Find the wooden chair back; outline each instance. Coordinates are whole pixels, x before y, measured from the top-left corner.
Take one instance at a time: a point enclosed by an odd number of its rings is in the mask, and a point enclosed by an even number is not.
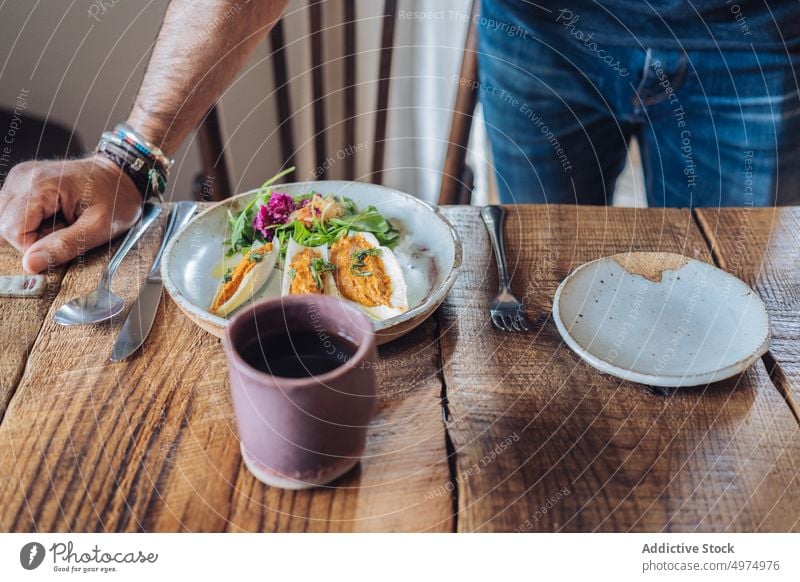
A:
[[[471,191],[470,172],[465,162],[476,92],[464,83],[459,85],[440,194],[440,203],[468,202]],[[316,179],[327,179],[329,153],[326,144],[326,89],[324,79],[325,56],[324,51],[322,17],[323,0],[308,0],[309,36],[310,46],[313,131],[313,151],[317,170]],[[374,183],[381,184],[383,177],[391,71],[397,12],[397,0],[384,0],[382,12],[373,149],[369,179]],[[196,198],[222,200],[232,195],[230,173],[223,154],[224,139],[222,133],[219,111],[215,105],[207,114],[197,132],[203,167],[203,176],[196,181]],[[297,139],[291,97],[292,88],[288,71],[285,33],[283,21],[277,21],[269,37],[277,119],[281,121],[278,130],[282,157],[285,167],[295,165]],[[356,103],[357,38],[355,4],[354,0],[338,0],[343,11],[344,83],[343,95],[344,107],[343,127],[345,146],[356,147],[356,121],[359,116]],[[470,24],[461,70],[462,78],[476,78],[477,63],[474,24]],[[345,179],[356,179],[356,156],[345,156],[342,161]],[[202,186],[211,183],[212,189]],[[473,17],[477,8],[473,6]]]

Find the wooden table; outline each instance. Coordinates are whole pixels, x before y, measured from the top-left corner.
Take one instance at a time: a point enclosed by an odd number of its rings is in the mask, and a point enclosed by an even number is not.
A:
[[[241,463],[221,343],[189,322],[166,296],[143,354],[115,366],[106,361],[119,324],[63,329],[50,318],[57,305],[94,287],[110,250],[93,251],[84,260],[48,274],[50,290],[42,299],[1,299],[0,395],[0,530],[28,531],[800,531],[800,432],[798,428],[800,389],[800,209],[728,210],[701,211],[552,206],[508,208],[507,247],[516,292],[525,300],[535,330],[526,335],[503,334],[491,327],[485,308],[498,280],[486,235],[475,207],[446,208],[465,244],[464,270],[444,306],[418,330],[380,350],[380,407],[370,431],[366,457],[358,468],[330,487],[301,492],[275,490],[258,483]],[[549,313],[557,283],[584,261],[628,250],[668,250],[718,264],[751,284],[766,303],[772,319],[773,346],[763,360],[734,380],[659,395],[642,386],[605,376],[581,362],[561,341]],[[125,263],[114,287],[132,299],[151,261],[160,234],[155,231]],[[19,272],[19,256],[8,247],[0,247],[0,268],[4,274]]]

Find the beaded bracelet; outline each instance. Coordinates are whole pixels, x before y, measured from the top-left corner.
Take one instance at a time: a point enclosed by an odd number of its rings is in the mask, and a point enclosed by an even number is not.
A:
[[[118,145],[106,139],[101,139],[96,150],[97,153],[111,160],[123,170],[132,180],[142,195],[144,199],[155,196],[160,198],[166,189],[167,178],[157,165],[150,163],[132,150]]]
[[[116,126],[114,130],[114,134],[131,145],[141,153],[154,161],[161,166],[162,171],[167,174],[174,161],[168,158],[159,147],[150,142],[125,123],[121,123]]]
[[[165,192],[169,169],[173,163],[163,152],[160,148],[148,141],[127,124],[118,124],[112,132],[104,132],[97,147],[96,152],[115,162],[134,182],[145,198],[152,194],[160,197]]]
[[[158,157],[140,143],[131,140],[129,136],[124,137],[120,135],[116,132],[104,132],[101,137],[101,143],[106,142],[111,143],[118,147],[130,152],[131,154],[146,160],[149,165],[157,166],[163,175],[168,176],[168,170],[173,160],[167,160],[166,165],[161,158],[163,154]]]

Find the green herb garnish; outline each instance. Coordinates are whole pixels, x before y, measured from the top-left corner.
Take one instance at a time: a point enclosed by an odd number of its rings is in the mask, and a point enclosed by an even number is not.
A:
[[[232,275],[233,267],[229,267],[226,271],[223,277],[223,282],[226,283],[230,282],[232,279]]]
[[[262,252],[251,252],[248,257],[248,260],[253,263],[259,263],[263,260],[266,255],[266,253]]]
[[[366,265],[365,261],[367,256],[380,256],[381,252],[380,248],[375,247],[373,248],[362,249],[352,252],[351,255],[350,272],[354,275],[364,277],[373,275],[373,272],[365,271]]]
[[[329,272],[334,272],[336,269],[334,265],[322,258],[316,257],[318,258],[312,258],[310,262],[310,269],[316,285],[319,290],[322,290],[324,286],[320,275]]]

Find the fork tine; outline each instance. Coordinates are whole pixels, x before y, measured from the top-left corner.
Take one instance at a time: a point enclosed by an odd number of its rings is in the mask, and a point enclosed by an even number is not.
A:
[[[513,331],[515,330],[513,322],[513,318],[509,315],[504,315],[504,321],[506,328],[507,331]]]
[[[517,331],[522,331],[522,329],[519,324],[519,318],[516,316],[512,317],[511,318],[511,324],[514,330]]]
[[[502,331],[506,330],[504,325],[500,316],[492,312],[491,317],[492,323],[493,323],[495,327]]]
[[[522,331],[526,331],[525,332],[529,331],[529,328],[527,324],[527,320],[525,316],[523,315],[519,315],[516,321],[522,329]]]

